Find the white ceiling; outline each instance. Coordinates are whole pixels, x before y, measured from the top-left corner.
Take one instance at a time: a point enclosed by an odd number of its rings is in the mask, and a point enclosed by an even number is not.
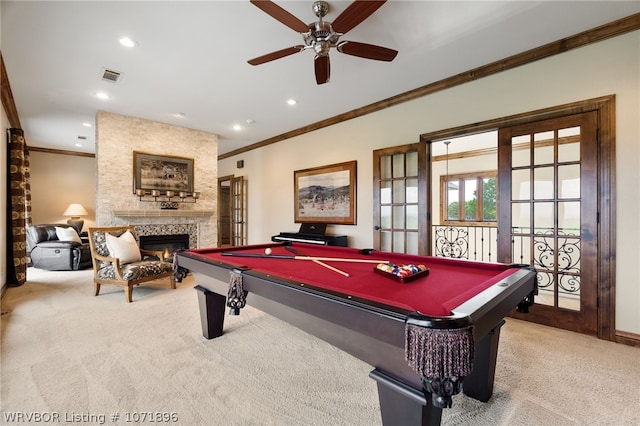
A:
[[[82,122],[94,123],[96,112],[101,110],[219,134],[219,153],[222,154],[384,99],[615,20],[640,12],[639,1],[407,1],[391,0],[341,39],[375,44],[400,51],[394,62],[379,62],[331,52],[331,82],[318,86],[315,82],[311,50],[254,67],[246,60],[283,48],[304,43],[301,36],[245,0],[227,1],[1,1],[0,45],[21,123],[30,146],[84,152],[95,152],[95,128],[83,127]],[[275,2],[306,23],[317,20],[311,9],[312,1],[279,1]],[[351,2],[330,1],[331,10],[325,19],[332,22]],[[105,67],[123,73],[118,84],[101,80]],[[135,48],[125,48],[117,42],[125,34],[139,43]],[[104,102],[94,97],[97,91],[105,91],[112,97]],[[292,108],[285,101],[294,97],[299,103]],[[232,130],[235,123],[245,127],[240,131]]]

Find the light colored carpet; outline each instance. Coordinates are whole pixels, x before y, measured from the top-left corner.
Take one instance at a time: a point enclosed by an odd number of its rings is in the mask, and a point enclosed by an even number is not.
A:
[[[179,425],[381,425],[375,382],[367,377],[371,367],[325,343],[249,306],[237,317],[227,316],[224,336],[210,341],[202,337],[194,282],[190,276],[173,291],[166,284],[139,286],[133,292],[134,303],[127,304],[121,289],[104,285],[100,296],[93,297],[92,271],[48,272],[30,268],[27,285],[8,289],[2,301],[1,338],[0,424],[6,424],[9,413],[57,412],[63,425],[69,416],[94,416],[81,424],[98,424],[104,414],[104,424],[125,424],[126,416],[141,412],[175,413]],[[454,407],[443,412],[444,425],[640,425],[640,349],[510,319],[502,331],[493,399],[484,404],[461,395],[454,398]],[[117,422],[110,415],[121,414]]]

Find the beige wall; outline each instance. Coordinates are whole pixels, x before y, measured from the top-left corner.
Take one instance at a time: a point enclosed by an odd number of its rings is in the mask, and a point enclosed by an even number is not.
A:
[[[220,161],[218,174],[244,176],[249,182],[248,244],[269,241],[271,236],[282,231],[296,231],[299,226],[293,222],[293,171],[313,167],[352,160],[358,160],[357,187],[357,226],[334,226],[331,232],[349,235],[350,246],[371,247],[373,239],[372,189],[372,150],[417,142],[420,134],[612,94],[616,94],[617,214],[616,329],[640,334],[640,235],[640,93],[640,31],[631,33],[558,55],[371,114]],[[244,160],[244,169],[236,169],[236,160]]]
[[[95,223],[96,185],[95,176],[96,158],[34,151],[30,155],[30,164],[32,207],[32,223],[36,224],[51,223],[66,223],[68,217],[61,215],[71,203],[79,203],[86,209],[89,215],[83,218],[85,222],[83,230],[85,231]]]

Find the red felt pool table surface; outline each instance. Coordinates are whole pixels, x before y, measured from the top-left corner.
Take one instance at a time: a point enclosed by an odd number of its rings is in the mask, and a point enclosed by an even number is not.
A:
[[[461,304],[519,270],[505,264],[481,262],[436,257],[420,256],[374,251],[369,256],[353,248],[322,246],[300,243],[295,243],[291,246],[304,256],[350,259],[379,260],[401,265],[408,264],[422,264],[429,268],[429,275],[407,283],[403,283],[373,272],[377,263],[366,263],[326,260],[322,262],[349,274],[348,277],[308,260],[281,259],[272,256],[294,256],[281,244],[271,244],[224,248],[190,250],[189,253],[217,262],[221,262],[237,267],[245,267],[274,277],[340,293],[354,297],[432,316],[447,316]],[[223,253],[252,254],[264,255],[267,246],[273,251],[269,257],[244,257],[223,255]]]

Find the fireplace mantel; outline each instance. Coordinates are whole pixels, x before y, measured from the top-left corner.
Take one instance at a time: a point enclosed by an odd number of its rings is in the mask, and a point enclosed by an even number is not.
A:
[[[171,210],[168,209],[164,210],[116,210],[112,211],[112,214],[117,217],[172,217],[176,218],[185,217],[209,217],[214,214],[214,210]]]

